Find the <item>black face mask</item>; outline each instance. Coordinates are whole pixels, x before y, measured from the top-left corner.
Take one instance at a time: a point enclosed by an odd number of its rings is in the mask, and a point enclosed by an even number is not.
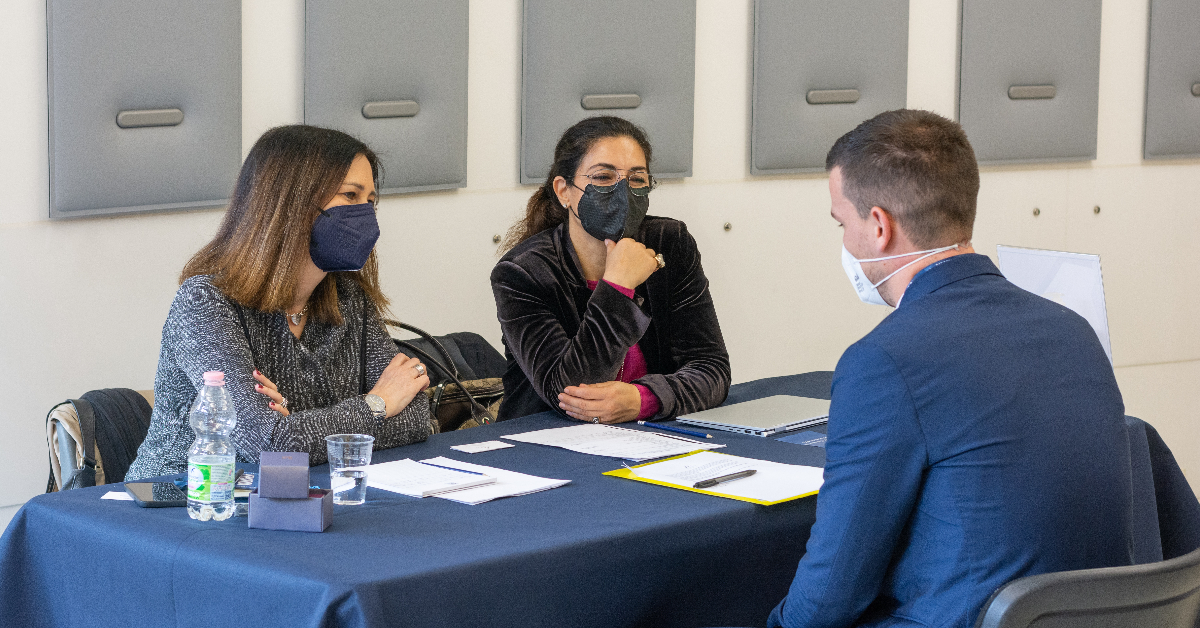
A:
[[[364,266],[380,235],[374,203],[338,206],[321,211],[314,223],[310,243],[310,255],[315,265],[324,272],[358,271]]]
[[[648,198],[649,188],[635,189],[629,187],[627,180],[621,179],[616,185],[600,187],[588,183],[577,206],[577,214],[585,231],[599,240],[607,239],[617,241],[624,237],[635,238],[648,210]]]

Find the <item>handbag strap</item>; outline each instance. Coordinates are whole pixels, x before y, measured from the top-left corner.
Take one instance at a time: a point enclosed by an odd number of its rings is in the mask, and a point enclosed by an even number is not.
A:
[[[467,397],[469,401],[483,411],[486,418],[480,422],[484,424],[494,423],[497,419],[484,405],[477,401],[460,379],[449,353],[437,339],[420,329],[392,319],[383,319],[386,324],[416,333],[432,343],[439,351],[446,360],[447,366],[423,350],[405,341],[393,339],[397,345],[411,351],[424,362],[438,369],[458,386]],[[436,393],[440,404],[440,388]]]
[[[369,304],[366,292],[364,290],[363,297],[363,315],[361,329],[360,360],[360,395],[368,393],[366,379],[366,364],[367,360],[366,356],[367,322],[367,309]]]
[[[442,368],[443,372],[452,373],[452,378],[457,378],[459,374],[455,365],[452,357],[443,344],[432,335],[417,327],[392,319],[385,319],[384,322],[388,325],[409,331],[418,335],[429,342],[443,357],[448,368]],[[426,353],[425,358],[430,357]]]
[[[95,457],[96,448],[95,433],[95,416],[93,408],[88,401],[81,399],[70,399],[70,403],[75,407],[79,423],[82,442],[82,466],[69,481],[65,480],[66,488],[79,488],[95,485],[96,471],[98,463]]]
[[[246,319],[242,306],[238,303],[234,303],[234,307],[237,314],[247,342],[247,344],[251,354],[252,364],[254,360],[254,353],[253,342],[251,338]]]

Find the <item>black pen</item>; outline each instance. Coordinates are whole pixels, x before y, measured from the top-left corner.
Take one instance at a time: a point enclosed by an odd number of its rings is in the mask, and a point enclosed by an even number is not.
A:
[[[749,469],[730,474],[696,482],[692,488],[708,488],[726,482],[749,477],[755,474],[757,470]]]

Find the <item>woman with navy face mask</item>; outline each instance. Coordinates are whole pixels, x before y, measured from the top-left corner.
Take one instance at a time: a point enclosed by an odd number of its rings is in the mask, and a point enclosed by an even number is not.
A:
[[[374,245],[380,234],[375,212],[379,166],[375,153],[353,137],[333,130],[295,124],[270,130],[257,141],[244,162],[227,213],[215,237],[184,266],[180,286],[165,324],[155,385],[155,403],[150,428],[126,480],[185,471],[186,453],[195,438],[187,418],[206,371],[222,371],[239,419],[232,436],[239,461],[257,462],[261,451],[308,451],[312,465],[326,461],[325,436],[338,433],[373,434],[378,450],[423,440],[437,427],[422,392],[429,384],[423,363],[398,353],[381,320],[389,302],[380,290]]]
[[[504,380],[505,396],[497,418],[504,420],[552,409],[574,419],[595,423],[614,423],[643,419],[667,419],[717,406],[726,398],[731,377],[728,357],[694,239],[681,221],[647,215],[650,194],[656,185],[649,171],[651,148],[643,130],[627,120],[607,115],[583,120],[566,131],[557,144],[550,174],[528,203],[525,217],[508,231],[504,256],[492,271],[491,280],[508,361]]]

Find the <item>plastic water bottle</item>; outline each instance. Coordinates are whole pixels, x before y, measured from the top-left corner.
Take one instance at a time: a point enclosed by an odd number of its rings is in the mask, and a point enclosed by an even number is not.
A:
[[[213,519],[220,521],[230,518],[235,513],[234,487],[235,451],[230,436],[238,420],[225,384],[223,371],[204,372],[204,384],[190,410],[189,422],[197,437],[188,453],[188,477],[187,508],[190,518],[206,521]]]

